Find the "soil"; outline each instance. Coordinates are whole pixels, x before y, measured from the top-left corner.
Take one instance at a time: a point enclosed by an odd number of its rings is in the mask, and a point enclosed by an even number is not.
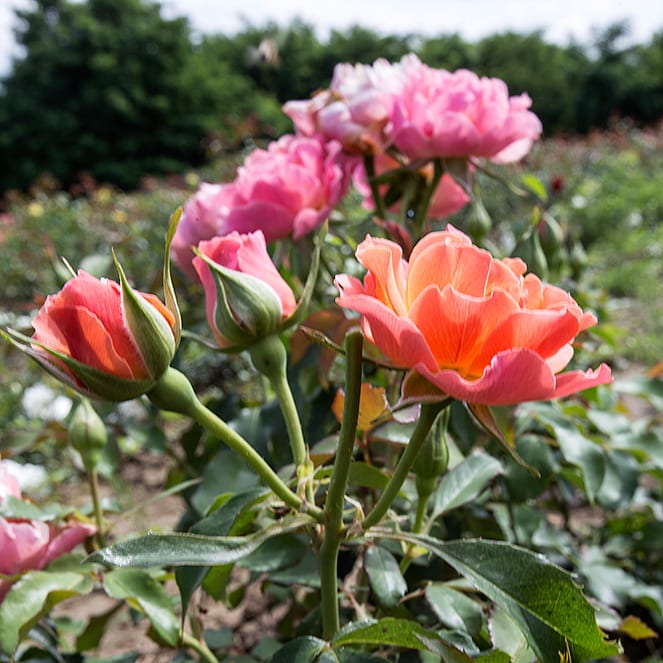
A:
[[[275,633],[275,626],[289,608],[284,604],[274,604],[274,599],[263,592],[261,578],[250,583],[239,605],[232,610],[199,591],[192,600],[189,615],[195,615],[204,630],[231,629],[233,642],[230,653],[240,654],[249,652],[260,640]],[[107,658],[133,653],[138,655],[137,663],[158,663],[172,660],[175,654],[173,650],[159,645],[148,636],[149,623],[147,619],[134,620],[125,605],[111,619],[97,649],[87,653]],[[121,469],[121,482],[125,487],[127,509],[146,501],[163,490],[169,470],[168,460],[162,455],[143,453],[127,459]],[[130,517],[118,519],[112,528],[112,540],[121,540],[131,535],[139,535],[151,531],[173,531],[185,510],[184,503],[179,496],[167,496],[132,512]],[[103,615],[119,605],[117,601],[108,597],[99,587],[90,594],[72,598],[58,605],[52,612],[53,616],[86,621],[95,616]],[[74,506],[81,506],[90,500],[83,486],[72,484],[58,488],[59,499]],[[248,570],[237,568],[231,581],[229,590],[249,581]],[[103,497],[117,496],[112,488],[102,480],[100,488]],[[167,588],[172,595],[177,596],[176,584],[172,583]]]

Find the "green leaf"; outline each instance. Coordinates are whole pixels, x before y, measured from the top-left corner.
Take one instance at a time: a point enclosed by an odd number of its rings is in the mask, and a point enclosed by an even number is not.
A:
[[[109,596],[122,600],[129,600],[133,599],[142,612],[148,617],[153,627],[161,638],[168,644],[172,646],[176,645],[179,640],[179,621],[174,612],[171,597],[159,583],[147,573],[138,569],[117,569],[104,574],[103,581],[105,590]]]
[[[379,469],[362,461],[353,461],[350,467],[349,480],[351,484],[366,488],[377,489],[384,489],[388,482],[388,477]]]
[[[332,644],[335,649],[342,646],[363,644],[384,646],[389,645],[419,650],[430,650],[430,642],[443,642],[436,633],[428,631],[416,622],[404,619],[385,618],[378,621],[374,620],[366,620],[349,624],[338,632],[332,639]]]
[[[490,616],[489,629],[493,646],[507,653],[513,663],[529,663],[536,658],[528,645],[523,633],[516,623],[509,615],[505,609],[497,606]]]
[[[475,499],[493,478],[503,472],[503,468],[500,462],[492,457],[482,452],[475,452],[468,457],[442,477],[435,495],[434,504],[434,518]]]
[[[239,565],[259,573],[269,573],[294,566],[304,557],[306,550],[311,546],[292,534],[283,534],[264,542],[257,550],[241,560]]]
[[[289,642],[276,652],[270,660],[270,663],[313,663],[324,650],[327,646],[326,641],[310,636],[306,636],[295,639]]]
[[[550,563],[542,556],[504,542],[477,540],[439,541],[429,536],[383,530],[374,532],[375,536],[390,538],[422,546],[445,561],[493,601],[504,608],[520,627],[532,648],[543,663],[559,663],[558,653],[566,651],[567,643],[574,660],[582,661],[620,653],[619,645],[605,640],[604,635],[597,626],[593,609],[569,574]]]
[[[267,494],[264,489],[257,488],[230,497],[226,502],[209,516],[196,523],[191,527],[190,532],[196,534],[223,536],[230,534],[232,528],[240,514],[248,507],[256,502],[261,496]],[[182,605],[182,619],[184,621],[192,594],[202,582],[209,571],[209,567],[180,567],[176,569],[176,580],[180,593]]]
[[[521,182],[525,188],[535,195],[543,202],[547,202],[548,196],[545,185],[533,174],[526,174],[521,177]]]
[[[463,593],[443,583],[431,583],[426,588],[425,593],[426,599],[440,621],[447,627],[467,631],[472,637],[477,637],[483,626],[483,612],[480,604]]]
[[[398,563],[391,552],[380,546],[371,546],[366,551],[364,563],[364,568],[367,574],[371,588],[375,594],[378,602],[381,607],[388,609],[396,607],[407,590],[407,585],[400,570]]]
[[[593,503],[604,479],[606,470],[606,461],[605,454],[602,448],[584,435],[574,424],[570,418],[551,405],[545,404],[528,405],[528,410],[549,430],[553,432],[563,454],[568,462],[580,468],[587,497]]]
[[[116,544],[97,551],[87,558],[86,562],[94,562],[119,567],[138,567],[147,568],[157,566],[215,566],[235,562],[250,554],[266,541],[275,536],[300,530],[312,522],[309,516],[298,515],[288,518],[284,518],[273,525],[251,535],[243,537],[239,536],[215,537],[192,534],[179,534],[147,535]]]
[[[76,651],[81,652],[98,647],[99,643],[106,632],[108,623],[119,610],[123,608],[123,604],[119,603],[103,614],[93,616],[89,618],[86,626],[82,633],[76,638]]]
[[[23,575],[12,587],[0,605],[0,649],[8,655],[12,655],[19,643],[27,634],[35,623],[50,611],[53,606],[75,595],[89,593],[92,588],[91,576],[73,572],[54,573],[43,571],[35,571]]]
[[[171,246],[183,212],[181,206],[170,216],[165,242],[165,251],[163,273],[163,286],[165,303],[167,308],[175,316],[174,336],[178,344],[181,335],[182,327],[181,317],[172,280],[171,271]]]

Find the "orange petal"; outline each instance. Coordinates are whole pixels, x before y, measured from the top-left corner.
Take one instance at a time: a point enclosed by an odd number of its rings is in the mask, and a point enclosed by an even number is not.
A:
[[[391,308],[399,315],[405,315],[407,311],[405,304],[405,292],[407,268],[407,264],[402,258],[402,250],[397,244],[388,240],[368,236],[358,247],[356,253],[358,261],[369,271],[365,283],[368,289],[374,290],[374,295],[382,302]]]
[[[485,337],[506,318],[510,317],[517,309],[517,304],[507,295],[498,291],[486,299],[469,297],[448,287],[441,292],[434,285],[422,292],[410,311],[410,319],[422,333],[440,368],[453,368],[466,377],[478,377],[482,373],[485,364],[474,370],[475,357],[481,353]]]
[[[429,244],[428,248],[418,252],[415,259],[411,258],[408,278],[407,299],[410,307],[424,289],[432,284],[436,285],[442,290],[445,286],[450,285],[460,292],[475,297],[483,297],[492,259],[488,253],[475,247],[440,244]]]

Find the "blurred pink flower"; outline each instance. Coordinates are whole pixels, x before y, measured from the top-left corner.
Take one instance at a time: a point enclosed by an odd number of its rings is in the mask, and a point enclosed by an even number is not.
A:
[[[0,517],[0,575],[13,576],[28,570],[40,570],[61,555],[70,551],[77,545],[96,532],[96,528],[90,524],[73,521],[59,525],[33,520]],[[20,500],[21,494],[17,480],[0,461],[0,503],[10,496]],[[0,583],[0,602],[13,584],[13,579],[2,579]]]
[[[480,157],[503,163],[519,160],[527,153],[542,131],[541,121],[529,109],[531,101],[527,94],[509,97],[507,86],[501,79],[481,77],[467,70],[459,70],[453,73],[421,64],[409,68],[403,87],[394,104],[388,133],[392,143],[410,159],[430,159],[438,157]]]
[[[384,130],[390,119],[395,98],[400,95],[408,70],[420,64],[417,57],[411,54],[401,59],[399,63],[393,64],[383,59],[376,60],[373,65],[340,63],[336,65],[330,88],[314,95],[312,99],[286,102],[283,110],[294,122],[297,132],[306,136],[320,135],[326,140],[338,140],[346,151],[352,154],[375,154],[383,151],[386,146]]]
[[[216,236],[222,236],[234,231],[245,233],[261,230],[268,242],[287,237],[297,240],[320,226],[347,191],[349,180],[349,172],[340,156],[341,146],[335,142],[324,143],[315,138],[287,135],[269,145],[267,149],[255,149],[238,170],[236,179],[231,184],[217,185],[206,185],[187,203],[173,243],[174,258],[183,271],[192,275],[190,247]]]
[[[11,229],[15,224],[15,219],[13,215],[9,213],[0,213],[0,244],[4,241],[5,237],[9,235]]]

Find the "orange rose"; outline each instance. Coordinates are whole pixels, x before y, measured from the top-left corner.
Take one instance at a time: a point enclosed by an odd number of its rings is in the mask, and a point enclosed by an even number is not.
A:
[[[415,247],[408,263],[403,260],[400,247],[393,242],[368,236],[359,246],[356,254],[359,261],[368,271],[363,283],[349,275],[337,275],[338,305],[361,313],[364,335],[398,366],[413,369],[451,397],[472,403],[500,405],[565,396],[612,380],[609,367],[602,365],[596,370],[560,372],[571,360],[573,353],[572,342],[577,334],[598,322],[593,314],[584,312],[569,294],[557,287],[545,285],[533,274],[525,275],[526,265],[521,259],[495,259],[486,251],[474,246],[465,234],[448,225],[447,230],[426,235]]]

